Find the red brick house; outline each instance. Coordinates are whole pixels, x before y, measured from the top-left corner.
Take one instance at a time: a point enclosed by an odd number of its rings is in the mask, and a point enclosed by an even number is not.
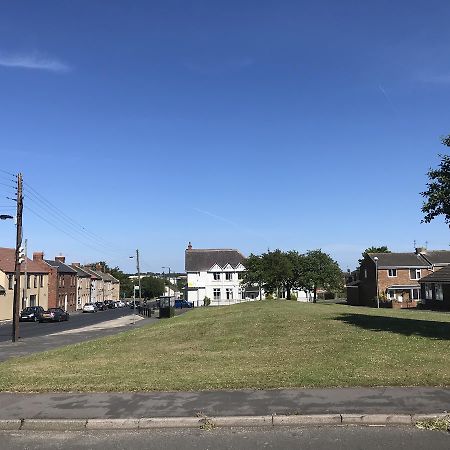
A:
[[[423,299],[422,291],[418,280],[450,264],[450,251],[428,251],[422,248],[417,248],[415,252],[407,253],[370,253],[365,256],[357,271],[358,279],[347,284],[347,302],[354,305],[376,305],[377,293],[383,305],[390,305],[394,307],[403,308],[416,307],[417,301]]]
[[[43,264],[50,270],[49,277],[49,284],[48,293],[49,297],[48,302],[48,307],[59,307],[67,311],[72,312],[76,310],[77,271],[71,267],[65,264],[65,256],[59,256],[55,257],[55,260],[45,260],[43,252],[35,252],[33,255],[33,261]]]

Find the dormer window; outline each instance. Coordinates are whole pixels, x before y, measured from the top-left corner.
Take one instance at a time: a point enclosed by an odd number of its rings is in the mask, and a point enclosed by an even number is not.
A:
[[[227,281],[231,281],[232,279],[232,274],[231,272],[227,272],[226,275],[226,279]]]
[[[220,279],[220,273],[218,272],[214,272],[213,275],[213,279],[217,281],[221,280]]]

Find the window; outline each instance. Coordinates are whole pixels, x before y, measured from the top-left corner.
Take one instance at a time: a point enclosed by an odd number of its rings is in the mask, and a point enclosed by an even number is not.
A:
[[[412,292],[412,296],[413,300],[419,300],[420,298],[420,290],[418,289],[413,289]]]
[[[8,286],[9,290],[12,290],[14,286],[14,276],[12,275],[8,275]]]
[[[443,289],[442,284],[435,284],[435,292],[436,300],[443,301]]]
[[[233,298],[233,290],[231,288],[227,288],[226,291],[226,299],[228,300],[232,300]]]
[[[213,275],[213,279],[217,281],[220,280],[220,273],[218,272],[214,272]]]
[[[391,300],[395,300],[395,291],[393,290],[388,290],[387,293],[388,299]]]
[[[29,289],[31,285],[31,275],[27,275],[26,286],[27,284],[27,289]]]
[[[364,269],[364,278],[368,278],[366,277],[368,276],[367,269]]]
[[[37,275],[34,275],[33,286],[35,288],[37,288]]]
[[[226,273],[226,279],[227,281],[231,281],[232,279],[232,273]]]
[[[214,300],[220,300],[220,289],[213,289],[213,296]]]
[[[39,283],[40,287],[43,287],[43,275],[40,275],[39,278]]]
[[[430,284],[425,284],[425,299],[430,300],[434,299],[433,298],[432,285]]]
[[[388,269],[388,277],[397,277],[397,269]]]
[[[413,280],[417,280],[421,278],[421,269],[410,269],[410,279]]]
[[[241,290],[240,291],[240,296],[242,300],[245,300],[245,290],[243,289]]]
[[[238,278],[239,280],[243,279],[243,272],[238,272]]]

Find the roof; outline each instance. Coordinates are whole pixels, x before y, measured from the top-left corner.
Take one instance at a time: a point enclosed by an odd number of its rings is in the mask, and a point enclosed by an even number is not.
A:
[[[111,275],[112,274],[102,272],[100,271],[95,271],[91,269],[90,272],[92,272],[98,276],[100,278],[105,281],[109,281],[115,283],[119,283],[119,280],[118,280]]]
[[[445,283],[450,282],[450,266],[447,266],[443,268],[429,274],[421,278],[419,281],[421,283],[437,282],[438,283],[443,282]]]
[[[0,248],[0,270],[6,273],[13,273],[15,270],[15,248]],[[45,265],[27,258],[26,263],[27,271],[33,273],[48,273],[51,271],[45,268]],[[25,264],[23,263],[21,267],[21,273],[24,273]]]
[[[424,258],[432,264],[450,264],[450,251],[446,250],[435,250],[433,251],[426,251],[420,254],[424,257]]]
[[[187,249],[185,252],[185,270],[188,272],[206,271],[216,264],[223,269],[228,263],[235,269],[239,264],[243,264],[245,258],[238,250],[232,249]]]
[[[101,279],[101,277],[95,272],[91,269],[86,267],[82,267],[81,269],[90,275],[91,275],[91,278],[96,279]]]
[[[412,252],[409,253],[368,253],[369,258],[370,258],[375,262],[374,258],[378,256],[378,268],[405,267],[405,268],[424,267],[429,267],[430,265],[422,256]]]
[[[91,278],[91,274],[88,273],[87,270],[75,265],[72,265],[72,266],[76,271],[77,273],[77,277],[82,278]]]
[[[67,265],[66,264],[56,260],[45,260],[47,259],[43,260],[49,265],[53,267],[56,267],[58,273],[69,273],[73,274],[74,272],[76,275],[77,271],[75,269]]]

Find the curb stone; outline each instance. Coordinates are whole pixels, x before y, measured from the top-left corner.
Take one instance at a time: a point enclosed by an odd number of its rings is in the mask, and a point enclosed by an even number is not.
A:
[[[328,414],[306,415],[284,415],[201,417],[169,417],[114,419],[28,419],[0,420],[0,430],[20,430],[39,431],[48,430],[63,431],[98,430],[130,430],[168,428],[202,428],[209,424],[213,427],[257,427],[325,425],[414,425],[419,421],[446,417],[447,413],[438,413],[434,414]]]

